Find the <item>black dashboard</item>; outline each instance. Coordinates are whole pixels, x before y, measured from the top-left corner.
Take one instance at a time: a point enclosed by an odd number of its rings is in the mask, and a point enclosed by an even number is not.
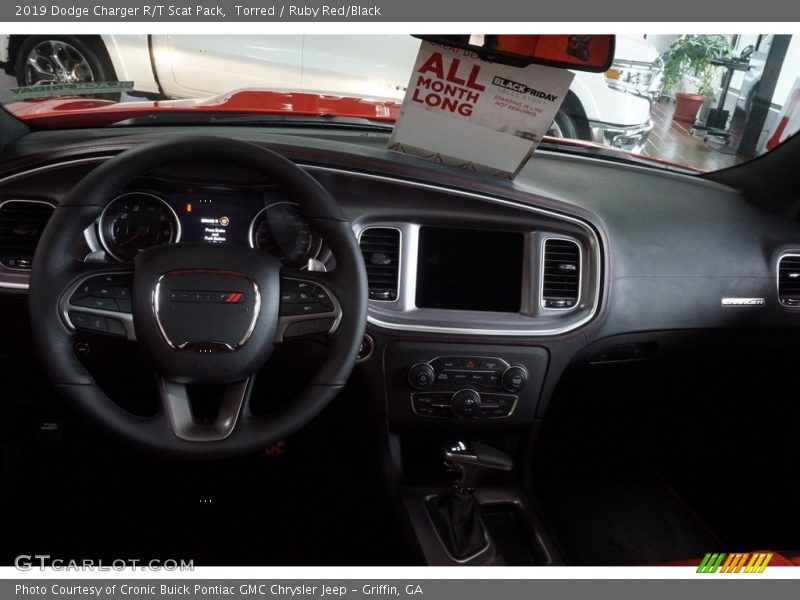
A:
[[[389,420],[398,427],[423,426],[459,419],[466,424],[527,426],[541,416],[565,368],[580,355],[596,361],[642,358],[614,352],[631,334],[655,340],[648,332],[725,328],[798,326],[800,315],[780,304],[776,288],[779,260],[800,246],[798,222],[759,208],[731,188],[696,177],[593,159],[540,151],[514,182],[488,179],[387,152],[383,135],[216,127],[204,133],[237,137],[266,145],[303,166],[333,195],[350,221],[361,244],[370,280],[368,335],[358,368],[367,376],[377,397],[386,397]],[[291,267],[335,268],[335,259],[291,199],[257,174],[217,165],[175,164],[129,184],[75,247],[78,258],[105,252],[112,261],[128,262],[140,248],[153,244],[190,242],[248,245],[274,254]],[[24,200],[57,204],[85,173],[120,151],[166,134],[163,129],[128,130],[85,132],[38,132],[9,149],[0,180],[0,202]],[[24,292],[26,270],[0,266],[0,285],[7,292]],[[474,404],[486,410],[469,412],[455,396],[462,388],[475,392]],[[515,366],[525,374],[522,386],[503,383],[505,371]],[[724,303],[724,299],[763,299],[749,307]],[[175,128],[170,135],[197,132]]]

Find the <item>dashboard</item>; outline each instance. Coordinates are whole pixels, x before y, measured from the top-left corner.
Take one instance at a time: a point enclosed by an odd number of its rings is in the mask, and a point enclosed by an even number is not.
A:
[[[478,422],[488,427],[528,424],[545,410],[563,373],[577,357],[593,362],[636,360],[659,339],[655,332],[740,327],[794,327],[800,324],[800,313],[781,305],[776,288],[781,258],[799,253],[800,231],[796,221],[757,208],[727,186],[692,177],[586,158],[539,152],[515,181],[493,180],[386,153],[385,138],[346,134],[231,129],[221,132],[271,147],[301,165],[332,194],[350,222],[361,247],[370,283],[367,338],[360,364],[375,397],[384,398],[391,424],[412,427],[443,421]],[[335,269],[335,258],[291,198],[258,174],[218,165],[174,164],[128,184],[75,246],[77,260],[97,259],[100,253],[122,268],[142,248],[161,243],[229,244],[255,247],[274,254],[289,268]],[[162,128],[132,132],[98,131],[91,144],[61,132],[32,133],[11,154],[0,177],[0,211],[23,201],[29,211],[55,206],[86,173],[120,150],[164,135]],[[22,256],[0,255],[0,289],[22,293],[27,285],[26,264],[2,262]],[[763,299],[762,304],[724,304],[725,298]],[[466,387],[475,393],[455,396]]]

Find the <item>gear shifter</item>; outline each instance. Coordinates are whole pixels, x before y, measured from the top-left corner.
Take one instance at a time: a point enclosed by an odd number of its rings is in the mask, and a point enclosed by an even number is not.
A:
[[[451,490],[432,499],[428,505],[432,520],[440,538],[452,556],[459,561],[481,552],[487,546],[487,535],[480,517],[479,505],[474,496],[474,491],[484,473],[488,471],[510,471],[513,466],[512,460],[504,453],[490,446],[479,443],[457,442],[444,448],[443,452],[446,463],[460,473],[460,477]]]

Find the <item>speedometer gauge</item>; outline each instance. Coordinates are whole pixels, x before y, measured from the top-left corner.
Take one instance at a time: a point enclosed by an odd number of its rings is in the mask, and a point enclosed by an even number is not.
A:
[[[180,224],[174,211],[164,200],[152,194],[141,192],[133,192],[120,195],[108,205],[101,216],[99,224],[100,239],[106,251],[115,258],[122,261],[132,261],[138,252],[153,246],[175,242],[180,239]]]
[[[306,263],[309,258],[315,258],[320,249],[321,241],[314,233],[308,221],[304,218],[296,204],[289,202],[278,202],[267,207],[258,213],[251,224],[250,231],[250,245],[256,248],[267,250],[281,260],[286,266],[299,267]]]

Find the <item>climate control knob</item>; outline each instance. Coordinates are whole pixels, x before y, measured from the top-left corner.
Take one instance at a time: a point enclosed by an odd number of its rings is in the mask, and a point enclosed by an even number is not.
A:
[[[429,387],[434,382],[435,372],[431,365],[426,363],[417,363],[410,368],[408,374],[408,381],[412,388],[419,389],[423,389]]]
[[[451,406],[454,412],[459,416],[465,418],[477,418],[479,415],[479,411],[481,403],[480,395],[474,390],[470,389],[464,389],[455,393],[451,401]]]
[[[501,380],[503,387],[509,391],[516,392],[520,390],[525,384],[527,382],[528,374],[527,370],[522,365],[513,365],[503,372]]]

